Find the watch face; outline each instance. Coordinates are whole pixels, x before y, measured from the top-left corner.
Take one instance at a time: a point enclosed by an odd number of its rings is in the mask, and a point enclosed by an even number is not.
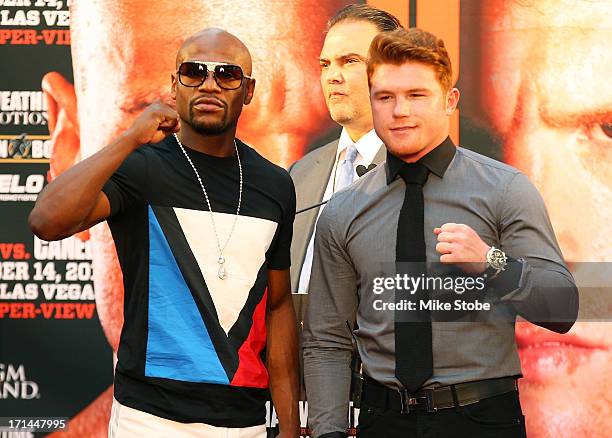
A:
[[[490,252],[489,263],[493,268],[498,269],[503,269],[505,266],[507,259],[504,253],[504,252],[499,249],[494,249]]]

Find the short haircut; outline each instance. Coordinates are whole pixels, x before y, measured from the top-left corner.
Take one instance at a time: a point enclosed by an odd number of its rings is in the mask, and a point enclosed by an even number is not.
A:
[[[399,65],[409,62],[423,63],[433,67],[436,73],[437,79],[445,93],[452,88],[452,68],[450,59],[444,44],[443,40],[428,32],[417,28],[399,29],[394,31],[381,33],[375,36],[369,48],[367,67],[368,80],[370,80],[377,65],[386,64]]]
[[[390,13],[366,4],[350,4],[341,9],[328,21],[327,26],[328,30],[335,25],[341,22],[348,21],[364,21],[369,22],[376,26],[380,32],[391,31],[401,28],[402,26],[398,19]]]

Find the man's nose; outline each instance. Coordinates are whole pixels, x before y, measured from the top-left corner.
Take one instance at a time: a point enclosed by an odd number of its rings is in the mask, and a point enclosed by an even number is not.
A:
[[[218,85],[214,77],[214,73],[213,71],[209,71],[206,78],[198,88],[200,91],[207,92],[217,92],[221,91],[221,89]]]
[[[406,117],[410,115],[411,111],[410,104],[409,100],[399,96],[396,100],[393,110],[393,117]]]
[[[327,83],[340,83],[344,82],[344,80],[342,72],[340,67],[336,66],[333,64],[331,64],[325,73]]]

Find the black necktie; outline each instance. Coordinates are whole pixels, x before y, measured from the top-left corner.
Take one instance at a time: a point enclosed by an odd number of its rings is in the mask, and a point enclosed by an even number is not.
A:
[[[420,310],[419,300],[428,298],[425,291],[419,289],[413,294],[406,290],[396,290],[396,303],[403,299],[414,302],[416,310],[395,310],[395,331],[396,377],[411,394],[419,389],[433,372],[431,317],[429,310]],[[398,274],[419,277],[426,272],[426,250],[424,236],[424,214],[423,187],[428,177],[428,169],[420,163],[406,163],[401,167],[399,174],[406,184],[405,195],[398,222],[396,248],[396,265]]]

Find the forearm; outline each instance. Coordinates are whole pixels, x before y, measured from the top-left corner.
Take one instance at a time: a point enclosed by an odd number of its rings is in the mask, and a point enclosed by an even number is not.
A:
[[[502,283],[509,283],[502,286],[499,295],[503,301],[511,302],[519,315],[538,325],[560,333],[565,333],[571,328],[577,317],[578,309],[578,293],[573,277],[565,264],[543,201],[538,191],[525,175],[518,173],[509,182],[504,196],[500,197],[501,202],[500,211],[500,247],[511,257],[525,260],[522,264],[514,260],[500,278],[504,276]]]
[[[270,389],[274,406],[279,420],[281,434],[288,437],[299,436],[299,420],[298,401],[299,397],[297,335],[297,325],[291,297],[288,297],[275,307],[268,310],[267,323],[267,366],[270,378]]]
[[[348,409],[349,403],[351,374],[350,365],[351,352],[349,350],[317,347],[311,342],[306,342],[304,348],[304,375],[306,386],[307,397],[309,401],[309,424],[313,431],[313,436],[317,437],[332,432],[345,432],[348,424]]]
[[[97,153],[62,173],[41,192],[29,218],[30,228],[40,237],[46,240],[53,240],[67,237],[91,225],[86,222],[98,202],[102,187],[127,157],[138,145],[134,137],[128,134],[124,134]]]
[[[567,333],[577,319],[578,309],[578,291],[570,273],[549,269],[531,267],[526,263],[522,268],[522,272],[518,273],[518,287],[501,297],[501,301],[511,301],[518,314],[529,321],[550,330],[561,333]]]

